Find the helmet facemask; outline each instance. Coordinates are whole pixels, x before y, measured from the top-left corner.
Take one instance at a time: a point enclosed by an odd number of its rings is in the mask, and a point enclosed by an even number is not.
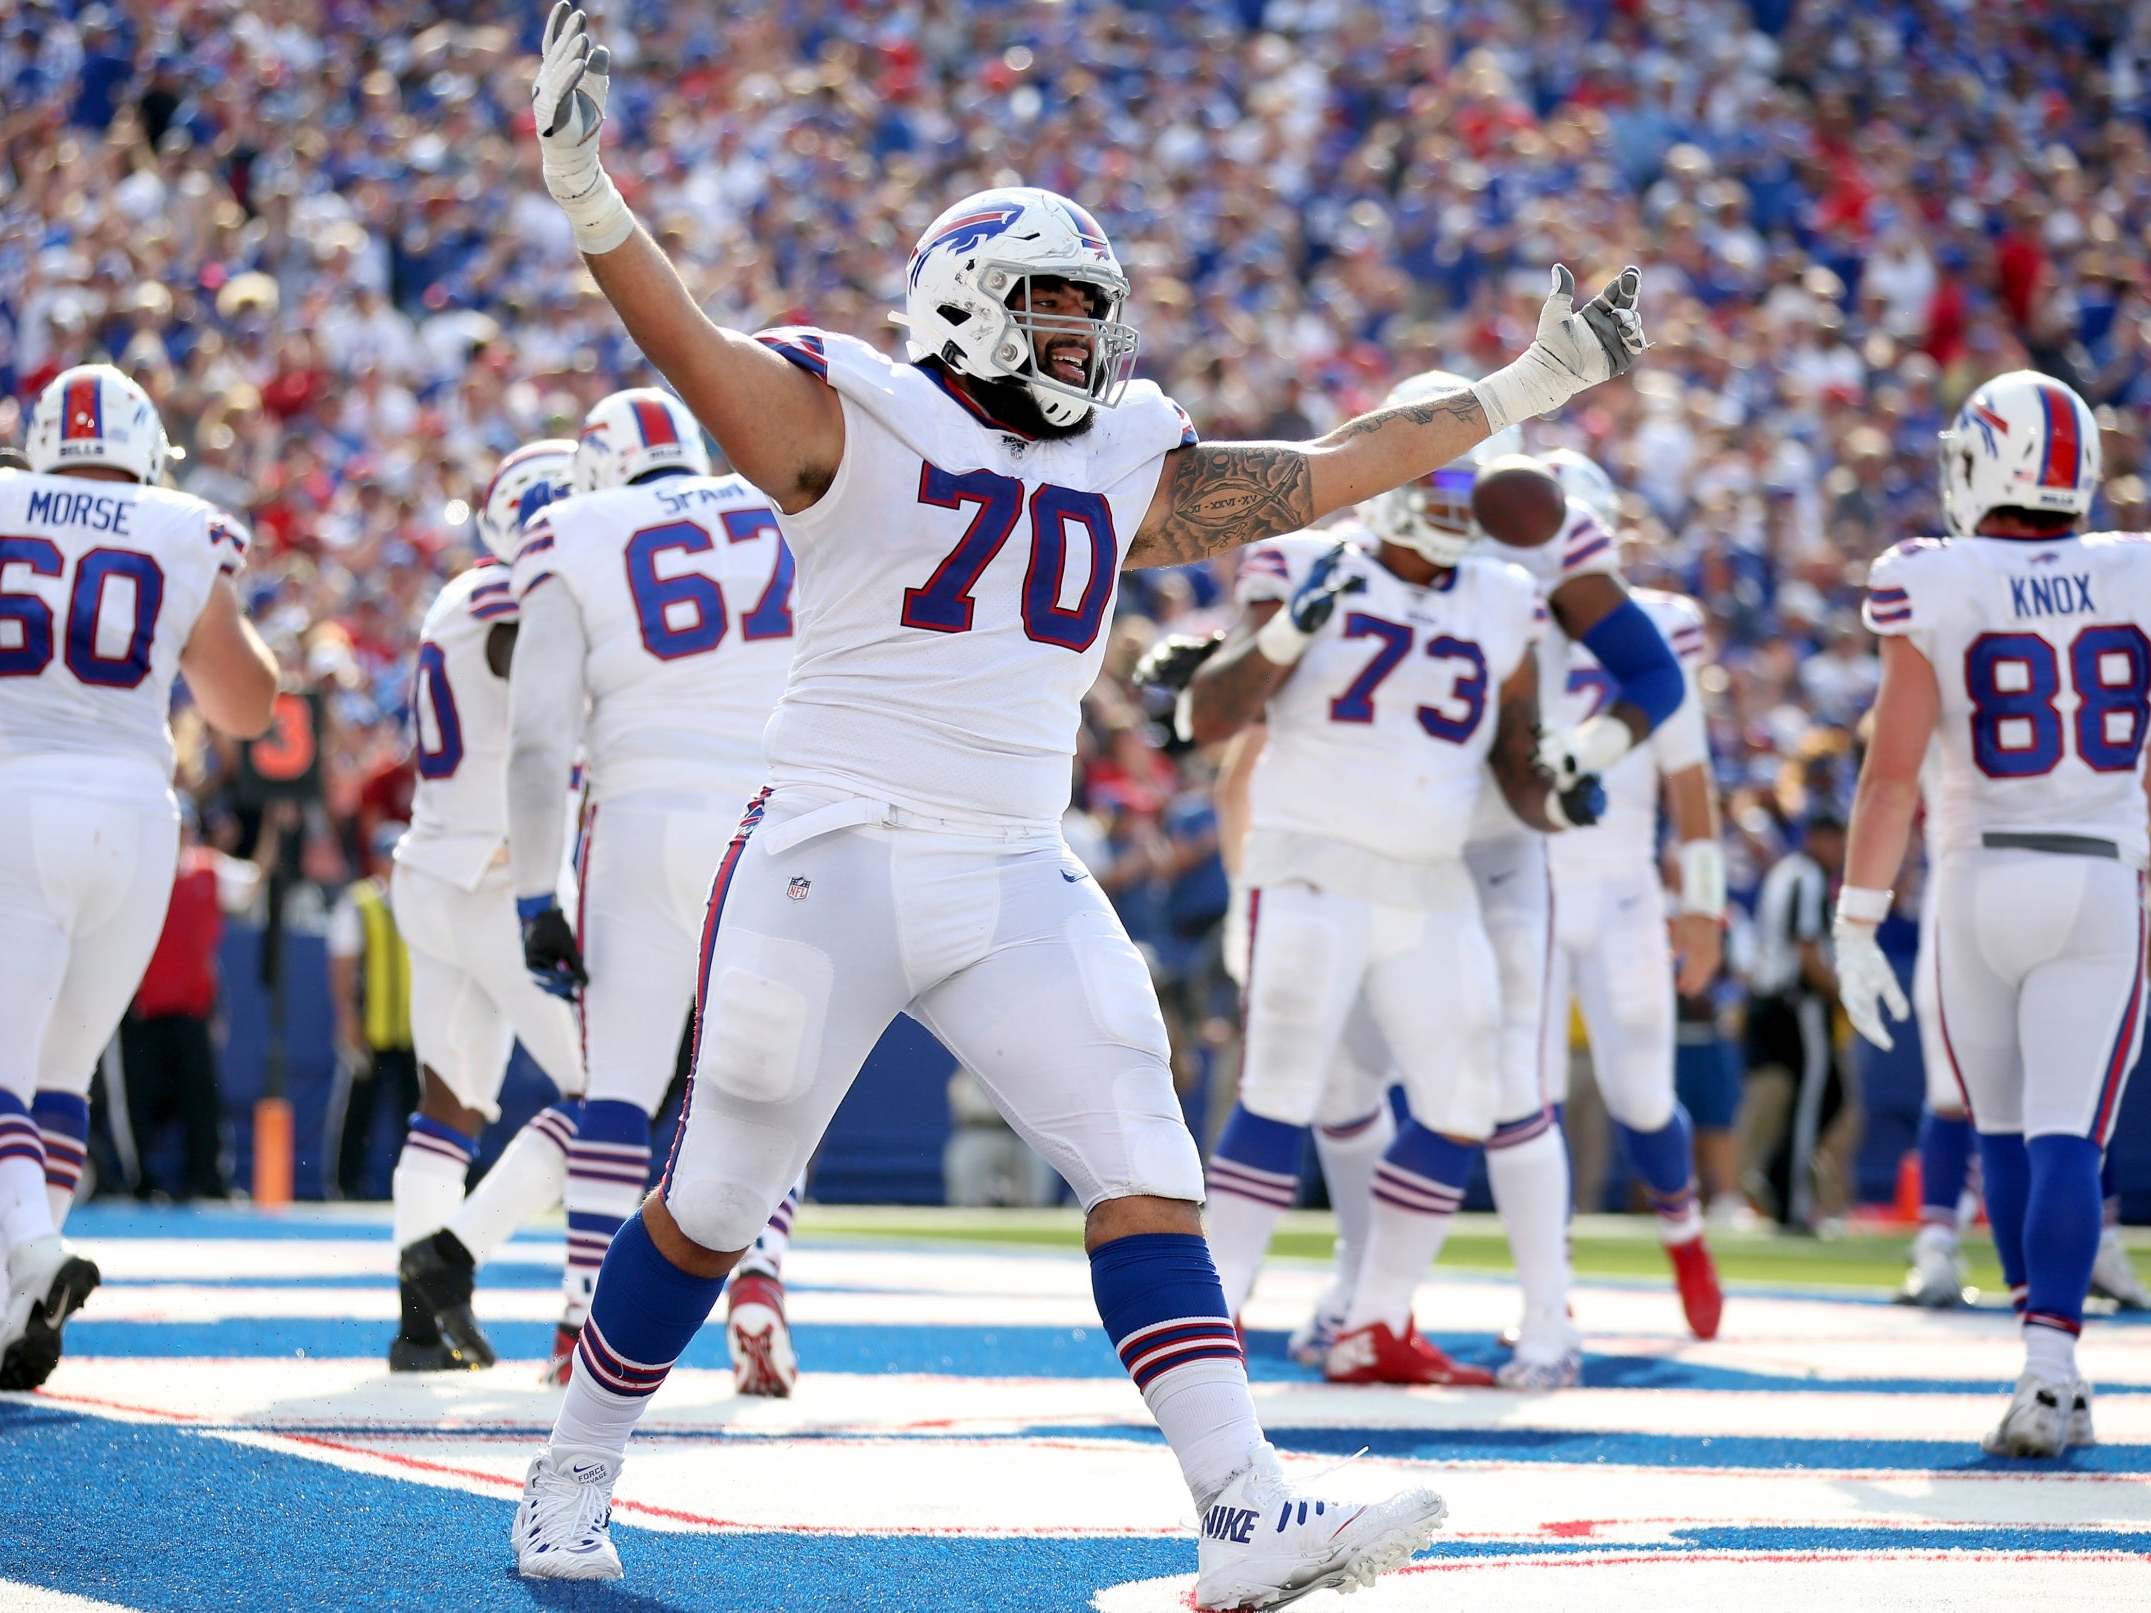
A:
[[[1478,468],[1467,461],[1438,468],[1429,475],[1375,497],[1364,509],[1368,526],[1381,540],[1411,549],[1439,567],[1453,567],[1461,562],[1481,534],[1471,507],[1471,495]]]
[[[988,260],[977,268],[978,286],[1001,307],[1005,326],[988,354],[1001,376],[1023,385],[1049,425],[1064,429],[1080,424],[1095,407],[1114,408],[1132,377],[1140,340],[1137,330],[1119,319],[1128,291],[1125,280],[1090,266],[1061,271]],[[1040,280],[1068,284],[1085,293],[1094,311],[1088,315],[1044,313],[1032,308],[1032,285]],[[1056,340],[1080,337],[1087,347],[1086,376],[1081,384],[1050,374],[1040,358]]]

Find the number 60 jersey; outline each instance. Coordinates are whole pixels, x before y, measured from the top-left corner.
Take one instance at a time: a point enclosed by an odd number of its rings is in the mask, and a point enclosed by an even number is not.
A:
[[[1934,667],[1940,690],[1940,784],[1927,801],[1937,843],[1944,852],[1977,846],[1986,831],[2074,834],[2112,841],[2133,866],[2143,868],[2147,851],[2143,756],[2151,699],[2151,534],[2103,533],[2047,540],[1981,537],[1907,540],[1887,552],[1873,567],[1863,615],[1873,632],[1908,638]]]

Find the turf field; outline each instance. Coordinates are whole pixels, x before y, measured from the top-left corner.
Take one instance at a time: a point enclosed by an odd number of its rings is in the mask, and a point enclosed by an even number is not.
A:
[[[531,1586],[509,1574],[506,1535],[521,1472],[556,1403],[533,1379],[557,1303],[558,1233],[517,1240],[482,1279],[479,1308],[508,1361],[484,1375],[391,1379],[379,1365],[395,1309],[385,1220],[346,1213],[149,1212],[88,1207],[70,1227],[108,1279],[69,1333],[70,1355],[40,1395],[0,1397],[0,1429],[19,1487],[0,1551],[0,1609],[709,1609],[939,1612],[1185,1609],[1194,1559],[1185,1492],[1096,1323],[1070,1216],[807,1210],[788,1275],[804,1376],[791,1402],[736,1401],[716,1328],[699,1338],[646,1417],[620,1486],[615,1529],[630,1576],[622,1586]],[[1329,1485],[1354,1494],[1420,1475],[1448,1496],[1450,1528],[1410,1570],[1350,1603],[1310,1597],[1307,1609],[1800,1608],[1995,1609],[2037,1600],[2151,1609],[2151,1327],[2119,1318],[2086,1329],[2102,1443],[2054,1468],[1984,1459],[1976,1445],[2016,1367],[2015,1327],[2001,1311],[1934,1317],[1888,1306],[1902,1244],[1719,1239],[1732,1292],[1721,1340],[1686,1340],[1647,1225],[1579,1222],[1577,1314],[1591,1350],[1584,1389],[1555,1395],[1330,1389],[1283,1359],[1283,1336],[1320,1286],[1321,1218],[1295,1219],[1247,1315],[1258,1399],[1289,1466],[1310,1473],[1367,1449]],[[1466,1223],[1422,1297],[1421,1326],[1458,1354],[1486,1360],[1514,1308],[1494,1226]]]

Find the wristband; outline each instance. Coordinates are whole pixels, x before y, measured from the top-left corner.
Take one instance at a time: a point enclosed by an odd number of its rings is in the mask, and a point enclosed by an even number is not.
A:
[[[1841,889],[1836,906],[1836,916],[1843,921],[1873,926],[1879,924],[1890,914],[1894,891],[1847,885]]]
[[[636,221],[611,179],[596,159],[593,140],[588,151],[557,167],[548,161],[543,166],[543,177],[550,193],[569,220],[579,251],[587,255],[601,255],[617,248],[632,234]]]
[[[1304,652],[1313,635],[1300,629],[1292,619],[1289,605],[1278,610],[1257,632],[1254,640],[1257,651],[1267,660],[1279,667],[1293,667]]]
[[[1519,357],[1491,375],[1471,384],[1470,388],[1487,419],[1489,437],[1522,420],[1542,415],[1560,406],[1580,389],[1580,382],[1561,368],[1536,341]]]
[[[1599,715],[1586,720],[1569,734],[1565,749],[1578,774],[1595,774],[1603,776],[1633,748],[1635,737],[1626,723],[1612,715]]]
[[[1679,848],[1680,883],[1679,912],[1723,919],[1727,898],[1727,877],[1724,850],[1717,840],[1684,841]]]

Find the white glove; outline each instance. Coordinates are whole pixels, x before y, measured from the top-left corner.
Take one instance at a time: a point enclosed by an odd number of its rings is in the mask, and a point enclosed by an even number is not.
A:
[[[1892,1018],[1902,1020],[1909,1016],[1910,1006],[1887,959],[1875,939],[1875,925],[1837,917],[1832,929],[1840,999],[1854,1028],[1869,1041],[1887,1052],[1895,1043],[1880,1009],[1886,1005]]]
[[[609,87],[609,50],[591,45],[587,17],[568,0],[559,0],[548,17],[543,39],[540,67],[533,87],[532,102],[545,186],[570,219],[580,251],[593,255],[612,251],[633,232],[634,219],[599,161],[598,132],[602,124]]]
[[[1604,714],[1590,718],[1567,733],[1546,733],[1540,740],[1537,761],[1552,776],[1557,789],[1566,790],[1587,775],[1603,776],[1633,747],[1634,737],[1627,724],[1615,717]]]
[[[1564,265],[1552,269],[1552,290],[1541,311],[1534,342],[1515,362],[1471,386],[1488,420],[1489,436],[1517,422],[1552,411],[1577,393],[1631,368],[1634,357],[1648,346],[1636,310],[1641,275],[1634,266],[1627,267],[1581,310],[1573,309],[1574,277]]]

